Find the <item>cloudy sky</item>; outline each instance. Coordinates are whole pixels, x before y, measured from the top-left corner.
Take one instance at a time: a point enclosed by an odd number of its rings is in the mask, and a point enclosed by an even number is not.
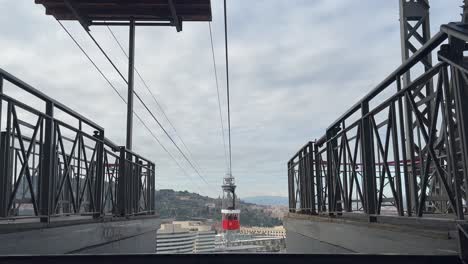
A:
[[[326,127],[357,100],[401,63],[400,51],[398,9],[398,0],[228,0],[229,21],[233,173],[238,183],[238,194],[242,197],[258,195],[287,195],[286,161],[306,142],[322,136]],[[169,188],[193,191],[212,196],[219,196],[221,182],[226,170],[208,28],[208,23],[185,23],[183,32],[177,33],[173,27],[137,28],[136,66],[184,141],[209,184],[205,184],[183,159],[162,131],[137,102],[135,108],[155,134],[176,158],[188,175],[184,174],[136,119],[134,127],[134,150],[155,162],[157,167],[157,188]],[[106,129],[106,137],[124,146],[126,106],[90,64],[55,20],[45,14],[44,8],[30,0],[0,0],[0,67],[98,123]],[[213,0],[213,27],[224,118],[226,114],[222,0]],[[66,26],[121,92],[126,95],[124,84],[77,23],[67,21]],[[461,0],[431,0],[432,33],[436,32],[442,23],[459,20]],[[121,70],[126,73],[126,60],[106,28],[94,27],[91,31]],[[174,132],[138,78],[135,87],[174,138]],[[116,35],[126,46],[128,33],[126,28],[114,28]]]

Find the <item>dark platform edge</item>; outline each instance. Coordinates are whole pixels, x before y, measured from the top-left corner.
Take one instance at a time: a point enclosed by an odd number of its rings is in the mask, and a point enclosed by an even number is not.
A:
[[[222,254],[166,255],[142,254],[140,255],[82,255],[40,256],[0,256],[0,263],[68,263],[66,264],[83,263],[89,264],[96,263],[102,264],[109,263],[130,263],[134,264],[147,263],[160,263],[169,264],[174,263],[195,264],[204,263],[215,264],[224,263],[228,264],[241,263],[271,264],[282,263],[306,264],[315,263],[357,263],[361,264],[374,263],[384,264],[389,263],[407,264],[422,263],[462,263],[461,259],[456,256],[426,256],[404,255],[364,255],[356,254],[334,255],[323,255],[319,254],[315,255],[285,254]]]

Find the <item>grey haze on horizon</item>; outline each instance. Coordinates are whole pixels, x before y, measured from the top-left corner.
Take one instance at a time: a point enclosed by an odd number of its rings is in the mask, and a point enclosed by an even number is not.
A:
[[[233,173],[237,181],[239,196],[287,196],[286,161],[306,142],[322,136],[328,125],[401,63],[397,0],[255,0],[228,0],[232,123]],[[183,32],[177,34],[174,28],[137,28],[136,65],[190,150],[210,185],[206,186],[176,151],[162,131],[137,102],[135,109],[145,120],[158,137],[190,174],[189,180],[136,119],[134,125],[134,150],[157,163],[157,189],[168,188],[196,192],[216,198],[221,192],[220,184],[225,173],[225,166],[208,29],[208,23],[185,23]],[[106,136],[122,146],[125,141],[125,106],[51,16],[46,16],[43,6],[34,4],[33,0],[0,0],[0,67],[100,124],[106,129]],[[214,37],[223,104],[223,114],[226,114],[222,0],[212,0]],[[122,93],[126,94],[125,85],[76,22],[64,23]],[[432,33],[437,32],[440,24],[460,20],[461,0],[431,0]],[[126,60],[106,28],[95,28],[91,31],[125,74]],[[166,127],[170,128],[140,81],[136,78],[136,88]],[[128,36],[127,28],[114,28],[118,38],[126,45]]]

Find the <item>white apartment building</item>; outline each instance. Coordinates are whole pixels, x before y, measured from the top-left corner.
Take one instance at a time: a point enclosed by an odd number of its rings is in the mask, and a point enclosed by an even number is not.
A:
[[[206,225],[199,221],[175,221],[170,224],[163,224],[157,233],[156,244],[156,254],[174,254],[181,253],[179,254],[194,253],[204,253],[213,252],[215,249],[215,231],[211,230],[211,227]]]

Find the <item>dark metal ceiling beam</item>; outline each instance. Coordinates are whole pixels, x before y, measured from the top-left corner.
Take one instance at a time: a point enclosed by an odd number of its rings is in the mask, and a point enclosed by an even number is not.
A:
[[[172,15],[173,24],[176,28],[177,32],[183,31],[182,30],[182,22],[179,18],[177,14],[177,12],[175,6],[173,2],[173,0],[168,0],[168,4],[169,4],[170,11]]]
[[[89,23],[87,19],[82,15],[80,13],[74,1],[75,0],[64,0],[65,5],[66,5],[74,15],[76,18],[86,31],[90,31],[89,27]]]

